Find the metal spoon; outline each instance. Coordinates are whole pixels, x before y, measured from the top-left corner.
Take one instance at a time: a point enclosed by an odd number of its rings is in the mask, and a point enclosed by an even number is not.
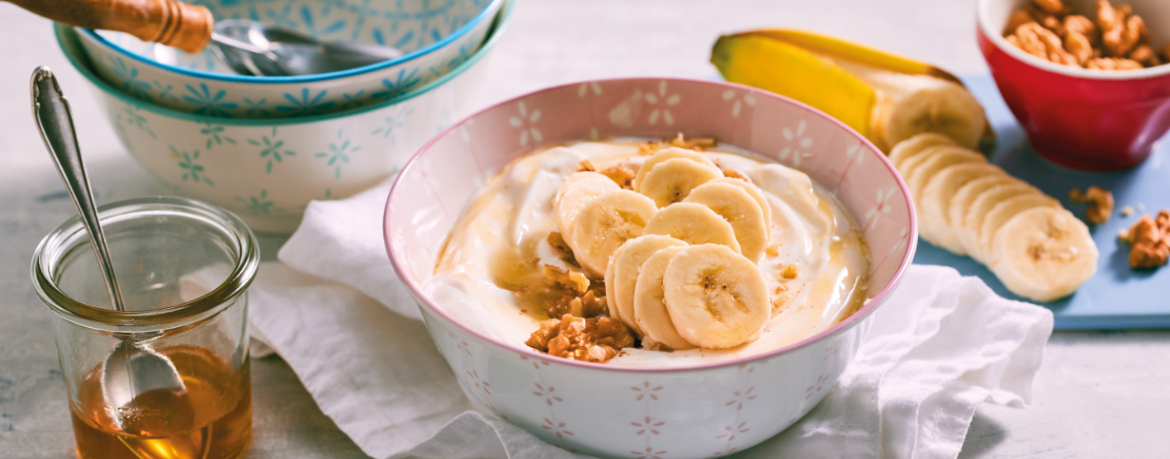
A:
[[[271,27],[255,21],[239,19],[230,19],[216,22],[212,36],[212,50],[218,57],[239,73],[260,76],[283,76],[321,74],[361,67],[401,57],[403,53],[393,48],[371,45],[323,42],[298,32],[276,27]]]
[[[53,74],[48,67],[41,66],[34,70],[31,83],[33,114],[42,137],[55,162],[88,235],[104,279],[111,302],[116,310],[125,311],[125,304],[119,289],[108,247],[100,224],[74,130],[70,109]],[[185,392],[185,386],[173,363],[166,357],[149,347],[148,343],[125,334],[117,335],[121,340],[104,363],[102,371],[102,388],[107,404],[115,408],[125,407],[137,396],[153,390],[164,390],[179,394]]]
[[[254,46],[250,43],[238,40],[213,31],[209,47],[219,60],[225,63],[237,73],[245,75],[260,76],[289,76],[294,75],[291,70],[285,67],[278,56],[271,51]]]

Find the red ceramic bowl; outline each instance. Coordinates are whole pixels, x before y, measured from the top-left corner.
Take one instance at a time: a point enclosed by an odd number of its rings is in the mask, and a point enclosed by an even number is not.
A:
[[[1052,162],[1070,168],[1088,171],[1110,171],[1126,169],[1139,165],[1152,153],[1155,144],[1170,128],[1170,64],[1134,71],[1103,72],[1062,66],[1032,56],[1008,43],[1001,34],[1012,11],[1025,4],[1029,0],[980,0],[978,6],[978,43],[1001,93],[1017,120],[1022,124],[1035,151]],[[1156,49],[1170,41],[1170,0],[1126,0],[1145,21]],[[1074,11],[1096,20],[1096,0],[1064,0]]]

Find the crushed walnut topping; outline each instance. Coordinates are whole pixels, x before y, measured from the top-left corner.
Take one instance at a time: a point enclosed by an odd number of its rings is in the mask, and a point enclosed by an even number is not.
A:
[[[785,279],[790,279],[788,280],[794,279],[798,277],[798,269],[794,264],[790,264],[785,267],[781,273],[781,276]]]
[[[1119,236],[1131,246],[1128,262],[1131,268],[1138,269],[1153,269],[1165,265],[1170,257],[1170,210],[1162,210],[1155,218],[1147,214],[1141,217],[1128,231],[1124,231]]]
[[[1114,6],[1107,0],[1097,0],[1095,22],[1084,15],[1076,14],[1061,0],[1032,0],[1021,9],[1016,10],[1009,18],[1003,33],[1008,42],[1026,52],[1042,59],[1062,65],[1098,70],[1134,70],[1160,65],[1170,61],[1170,43],[1155,53],[1147,27],[1142,17],[1135,15],[1129,5]]]
[[[751,182],[748,178],[738,171],[734,169],[728,168],[721,168],[722,173],[725,177],[737,179],[746,181]]]
[[[1091,223],[1097,225],[1101,225],[1108,221],[1114,209],[1114,199],[1110,191],[1104,189],[1096,186],[1090,186],[1083,192],[1078,189],[1073,189],[1069,191],[1069,198],[1075,202],[1088,204],[1085,215],[1086,220]]]
[[[546,239],[550,246],[564,254],[572,255],[572,251],[560,232],[554,231],[549,233]]]
[[[773,309],[780,309],[791,300],[791,295],[787,293],[784,293],[776,297],[773,301]]]
[[[587,276],[581,271],[572,270],[568,270],[555,266],[546,264],[542,266],[542,273],[549,279],[555,283],[565,287],[565,290],[581,294],[585,293],[589,288],[591,283]]]
[[[549,294],[543,306],[549,317],[560,317],[567,314],[579,317],[595,317],[607,312],[604,284],[598,284],[594,285],[582,271],[570,269],[568,270],[546,264],[542,266],[542,272],[551,285],[547,287]]]
[[[578,172],[583,172],[596,171],[596,167],[592,163],[590,160],[586,159],[579,162],[578,167]]]
[[[561,233],[553,230],[546,238],[547,243],[560,254],[560,258],[568,264],[572,266],[579,266],[579,264],[576,260],[572,250],[564,239]]]
[[[712,138],[699,138],[685,139],[681,131],[676,138],[670,140],[650,141],[639,145],[639,154],[644,155],[652,155],[660,150],[671,146],[676,147],[689,149],[701,152],[717,146],[717,141]]]
[[[633,181],[637,174],[637,170],[625,163],[619,163],[600,171],[600,173],[608,177],[624,189],[632,190]]]
[[[630,331],[621,321],[607,317],[593,318],[583,318],[566,315],[558,319],[549,319],[540,323],[540,328],[532,334],[525,344],[530,347],[553,356],[589,362],[602,363],[614,358],[620,349],[634,346],[634,338]]]

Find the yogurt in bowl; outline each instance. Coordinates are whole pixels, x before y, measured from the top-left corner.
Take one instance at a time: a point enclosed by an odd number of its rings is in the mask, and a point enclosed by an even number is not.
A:
[[[560,357],[638,367],[671,367],[723,361],[762,353],[801,341],[827,329],[858,309],[868,295],[869,252],[855,221],[826,189],[800,171],[733,147],[672,147],[660,142],[625,140],[583,141],[541,148],[512,162],[486,184],[451,232],[426,291],[448,313],[496,340],[534,348]],[[717,239],[721,228],[735,240],[725,254],[740,254],[754,269],[747,270],[765,287],[764,294],[743,302],[734,294],[695,303],[708,309],[720,307],[762,309],[737,338],[712,340],[699,335],[714,333],[702,321],[732,320],[714,309],[696,317],[664,311],[663,270],[674,259],[660,261],[662,273],[643,280],[640,275],[651,256],[670,247],[687,247]],[[718,216],[729,223],[709,229],[688,220],[703,220],[693,215],[670,216],[674,203],[661,202],[651,218],[638,224],[595,270],[575,255],[616,224],[584,234],[573,233],[573,223],[559,218],[567,212],[585,220],[588,202],[612,190],[637,189],[642,196],[653,196],[656,190],[693,180],[697,174],[705,181],[675,200],[697,208],[697,216]],[[583,319],[612,318],[626,346],[580,342],[549,346],[549,327],[557,326],[564,314]],[[648,171],[677,157],[694,157],[695,169]],[[689,341],[669,328],[685,326],[678,321],[686,320],[696,335]],[[730,288],[745,282],[733,277]],[[665,322],[663,331],[652,322]],[[588,182],[598,176],[599,187]],[[732,208],[739,201],[746,210]],[[734,304],[720,306],[720,299]],[[580,341],[582,337],[560,339]]]
[[[550,88],[500,103],[455,124],[428,143],[403,168],[389,194],[384,223],[387,251],[397,274],[419,304],[430,335],[455,374],[467,398],[482,412],[505,419],[549,442],[582,453],[604,456],[712,457],[746,449],[787,428],[824,398],[863,342],[871,314],[882,305],[913,257],[917,231],[913,207],[904,184],[882,154],[859,134],[814,109],[781,96],[735,84],[677,79],[637,78],[586,82]],[[681,132],[691,139],[708,138],[718,141],[700,153],[724,174],[714,180],[747,178],[769,198],[773,230],[758,262],[729,262],[740,274],[762,276],[767,302],[778,300],[776,267],[796,263],[796,279],[788,279],[789,300],[771,308],[756,337],[750,332],[714,342],[718,346],[745,339],[739,346],[687,350],[645,346],[646,338],[630,328],[629,343],[614,334],[615,354],[605,362],[558,357],[527,345],[545,318],[527,308],[515,292],[525,285],[544,286],[545,271],[537,262],[561,260],[547,234],[562,232],[560,220],[568,220],[574,229],[560,237],[571,252],[589,252],[577,262],[581,275],[562,265],[567,283],[584,276],[591,286],[606,283],[601,261],[635,237],[604,238],[604,245],[579,237],[625,223],[603,224],[596,211],[585,208],[562,219],[556,195],[571,176],[583,172],[619,174],[607,169],[623,161],[632,166],[654,157],[636,152],[643,140],[674,138]],[[849,290],[849,279],[831,284],[842,295],[819,306],[829,315],[803,314],[812,330],[777,331],[799,323],[796,298],[833,298],[816,292],[819,279],[830,279],[835,264],[861,284]],[[605,201],[640,202],[646,225],[674,203],[670,193],[641,195],[635,172],[629,189],[607,191],[620,194]],[[683,241],[687,247],[732,246],[724,231],[715,229],[710,240]],[[844,241],[856,234],[855,259],[833,253],[833,235]],[[711,256],[718,260],[753,256],[752,241],[733,236],[740,253]],[[794,192],[780,184],[806,176],[812,192]],[[619,330],[607,303],[592,319]],[[494,270],[509,250],[515,254],[517,270]],[[759,295],[739,292],[749,311],[757,311]],[[567,301],[568,311],[600,307],[580,295],[579,306]],[[800,196],[817,198],[816,211],[801,211]],[[690,232],[669,230],[650,235],[687,239]],[[816,225],[836,215],[835,232]],[[491,273],[519,273],[510,283]],[[739,284],[715,275],[715,286]],[[650,209],[628,192],[651,200]],[[671,290],[664,271],[663,298]],[[655,425],[654,436],[637,425]],[[771,333],[789,336],[769,343]]]

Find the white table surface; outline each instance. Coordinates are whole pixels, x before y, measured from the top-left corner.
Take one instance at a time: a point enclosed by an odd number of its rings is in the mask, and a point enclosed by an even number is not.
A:
[[[480,102],[484,104],[546,86],[588,78],[658,75],[710,78],[718,76],[707,61],[710,47],[719,33],[766,27],[798,27],[840,36],[934,63],[959,74],[987,73],[974,41],[974,0],[783,0],[520,0],[511,29],[496,50]],[[28,86],[30,72],[40,64],[54,68],[71,102],[99,203],[165,191],[123,151],[83,78],[66,63],[53,38],[49,22],[6,3],[0,5],[0,174],[0,458],[58,458],[72,455],[73,438],[47,310],[32,292],[27,263],[38,240],[74,212],[32,123]],[[1036,384],[1034,405],[1022,410],[985,406],[979,409],[960,458],[1166,458],[1170,456],[1170,331],[1126,332],[1058,332],[1052,337]],[[275,357],[253,361],[255,439],[249,458],[362,457],[359,449],[322,414],[287,365]],[[265,249],[270,256],[281,241],[267,240]]]

